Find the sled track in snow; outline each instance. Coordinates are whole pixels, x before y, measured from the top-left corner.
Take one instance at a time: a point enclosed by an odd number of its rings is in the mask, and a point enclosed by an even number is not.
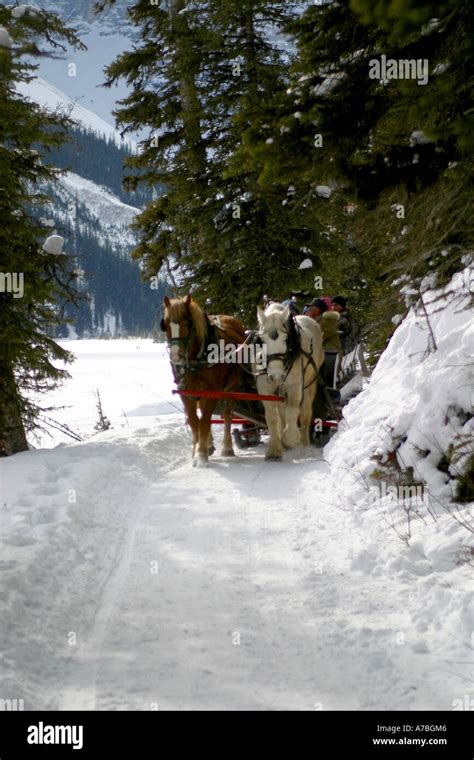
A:
[[[446,667],[439,643],[421,640],[409,617],[410,589],[376,568],[353,513],[340,510],[327,489],[327,467],[317,449],[286,451],[283,462],[265,462],[263,445],[228,459],[213,455],[208,468],[192,468],[190,439],[181,420],[168,418],[138,423],[123,433],[107,433],[100,441],[63,448],[56,478],[77,489],[77,504],[71,506],[68,520],[59,526],[46,577],[42,575],[41,604],[47,612],[39,638],[33,605],[22,622],[25,642],[10,644],[17,652],[17,681],[35,685],[27,706],[31,708],[105,710],[192,709],[247,709],[270,710],[446,708],[456,695],[445,691]],[[44,485],[38,472],[36,489],[46,494],[51,492],[51,467],[44,468]],[[75,647],[65,644],[70,631],[78,635]],[[156,574],[150,572],[152,562],[160,568]],[[44,452],[44,460],[59,454]],[[396,643],[403,632],[404,646]]]

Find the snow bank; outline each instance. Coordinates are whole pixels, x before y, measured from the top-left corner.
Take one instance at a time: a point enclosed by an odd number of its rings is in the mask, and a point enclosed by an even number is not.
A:
[[[465,473],[472,446],[472,357],[474,353],[474,325],[470,316],[470,273],[468,269],[455,275],[447,288],[425,292],[424,299],[433,336],[423,311],[413,307],[398,327],[375,369],[367,388],[347,405],[340,431],[324,450],[331,469],[336,502],[357,514],[367,539],[360,551],[354,551],[353,570],[377,574],[382,567],[409,580],[415,610],[412,616],[419,630],[448,628],[453,634],[469,642],[472,622],[469,615],[472,598],[468,560],[472,557],[472,504],[454,501],[460,474]],[[387,536],[397,536],[403,540],[386,541]]]

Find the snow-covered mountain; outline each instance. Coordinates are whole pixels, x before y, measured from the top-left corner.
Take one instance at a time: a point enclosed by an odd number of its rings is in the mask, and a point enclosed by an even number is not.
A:
[[[56,59],[45,58],[41,60],[39,71],[40,76],[86,108],[90,109],[103,119],[113,124],[112,112],[117,100],[125,96],[127,87],[122,83],[110,90],[102,87],[105,78],[103,73],[104,67],[111,63],[117,55],[130,47],[134,31],[127,18],[126,9],[129,4],[128,0],[119,0],[111,7],[98,14],[94,12],[94,0],[38,0],[38,4],[46,10],[57,13],[67,24],[77,30],[82,41],[88,47],[87,51],[79,52],[68,49],[62,58]]]
[[[87,51],[77,52],[69,49],[60,60],[46,58],[41,61],[39,71],[40,76],[78,102],[112,124],[114,120],[112,114],[117,102],[127,94],[127,88],[123,80],[111,89],[102,88],[105,78],[103,69],[121,53],[131,48],[132,41],[137,38],[137,31],[128,18],[127,9],[132,3],[128,0],[118,0],[111,6],[98,13],[94,11],[95,0],[37,0],[37,4],[46,10],[56,13],[70,26],[77,30],[82,41],[88,47]],[[290,54],[295,50],[290,37],[269,26],[268,31],[268,41]]]
[[[126,193],[122,190],[123,163],[127,155],[137,147],[131,140],[124,141],[111,124],[89,109],[75,102],[66,94],[45,80],[39,78],[18,87],[22,96],[35,101],[51,110],[60,110],[69,114],[78,126],[71,135],[72,142],[65,145],[56,153],[49,156],[47,160],[63,169],[69,169],[47,192],[52,198],[52,205],[41,213],[49,220],[50,228],[65,238],[67,252],[74,257],[75,265],[80,274],[80,289],[87,297],[81,304],[79,310],[68,310],[68,314],[75,321],[68,334],[82,336],[106,336],[150,334],[163,295],[162,288],[154,290],[141,281],[139,266],[131,260],[130,254],[136,244],[136,235],[129,227],[145,201],[149,199],[150,193],[140,190],[136,194]]]
[[[128,144],[131,148],[135,148],[135,142],[128,138],[124,142],[119,131],[114,128],[112,119],[106,120],[93,111],[83,105],[77,100],[41,77],[37,77],[31,81],[18,83],[17,89],[23,96],[32,100],[51,110],[59,109],[60,111],[68,114],[72,120],[82,127],[115,142],[119,145]]]
[[[135,236],[129,228],[138,212],[137,208],[123,203],[106,189],[72,172],[68,172],[61,178],[60,183],[63,191],[71,200],[75,199],[85,204],[90,210],[92,214],[110,233],[116,244],[122,243],[133,245],[135,241]]]
[[[129,227],[140,210],[124,203],[106,188],[98,185],[92,181],[72,172],[66,172],[54,186],[47,189],[53,200],[49,214],[57,232],[65,237],[67,254],[74,256],[76,266],[80,274],[79,289],[88,297],[81,304],[79,309],[68,309],[68,315],[73,318],[75,324],[68,330],[71,335],[110,337],[121,335],[149,334],[153,327],[156,313],[160,305],[162,293],[151,289],[148,284],[141,281],[139,266],[131,260],[130,254],[136,243],[136,236]]]

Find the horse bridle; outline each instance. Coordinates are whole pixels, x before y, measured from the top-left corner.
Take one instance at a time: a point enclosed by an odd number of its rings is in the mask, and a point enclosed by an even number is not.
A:
[[[255,376],[268,375],[268,367],[272,361],[280,361],[284,364],[285,374],[281,382],[280,385],[284,384],[294,362],[297,357],[292,355],[291,349],[287,346],[286,352],[275,353],[266,355],[266,364],[265,368],[255,373]],[[251,333],[251,341],[255,346],[263,347],[264,344],[261,336],[256,330]],[[294,323],[296,330],[298,326]],[[291,319],[295,319],[292,316]],[[287,334],[289,336],[288,331]]]
[[[186,349],[190,342],[191,337],[194,326],[192,319],[188,317],[186,321],[188,325],[189,331],[187,337],[179,337],[179,336],[175,338],[167,336],[167,345],[170,347],[174,345],[180,346],[183,345]],[[160,326],[163,332],[167,332],[166,322],[163,317],[161,320]]]
[[[288,345],[286,352],[274,353],[266,356],[266,365],[264,369],[257,372],[250,372],[256,377],[267,374],[269,365],[273,361],[282,361],[285,371],[280,387],[284,384],[293,365],[299,354],[304,355],[309,361],[304,369],[303,378],[309,364],[313,365],[317,377],[318,371],[310,352],[306,352],[301,346],[299,329],[293,314],[289,317],[292,320],[296,335],[298,339],[298,350],[294,354]],[[173,370],[178,372],[178,374],[183,375],[185,371],[194,371],[204,365],[208,365],[207,359],[201,359],[205,349],[205,344],[201,345],[197,358],[193,360],[189,360],[189,346],[192,340],[196,335],[194,323],[191,317],[187,317],[187,321],[189,329],[189,334],[185,337],[167,337],[167,344],[170,349],[172,345],[183,346],[185,355],[185,360],[184,365],[173,365]],[[261,337],[257,330],[253,330],[249,335],[245,342],[251,343],[257,346],[263,347],[263,342]],[[162,331],[167,333],[166,322],[162,317],[160,324]],[[306,388],[310,386],[316,378],[307,386],[303,386]],[[288,340],[291,334],[287,330]]]
[[[188,327],[188,335],[184,337],[167,337],[167,346],[170,348],[175,345],[183,348],[184,354],[184,365],[173,365],[174,369],[181,373],[187,370],[196,370],[199,366],[208,365],[207,359],[201,359],[205,349],[205,339],[200,348],[196,359],[189,359],[189,348],[195,337],[197,337],[194,323],[190,315],[186,320]],[[167,333],[166,322],[162,317],[160,324],[161,330]]]

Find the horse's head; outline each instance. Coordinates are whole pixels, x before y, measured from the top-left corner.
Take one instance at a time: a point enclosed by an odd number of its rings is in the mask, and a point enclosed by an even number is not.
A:
[[[293,333],[295,329],[289,307],[284,307],[278,303],[271,303],[264,312],[259,306],[257,310],[259,326],[259,335],[266,354],[267,375],[270,382],[282,383],[286,375],[287,367],[287,362],[290,357],[293,346]]]
[[[170,359],[173,365],[185,365],[189,359],[193,358],[194,354],[199,348],[207,332],[206,319],[198,304],[188,295],[184,298],[171,299],[165,296],[163,301],[164,311],[161,327],[167,334],[167,341],[170,351]]]

